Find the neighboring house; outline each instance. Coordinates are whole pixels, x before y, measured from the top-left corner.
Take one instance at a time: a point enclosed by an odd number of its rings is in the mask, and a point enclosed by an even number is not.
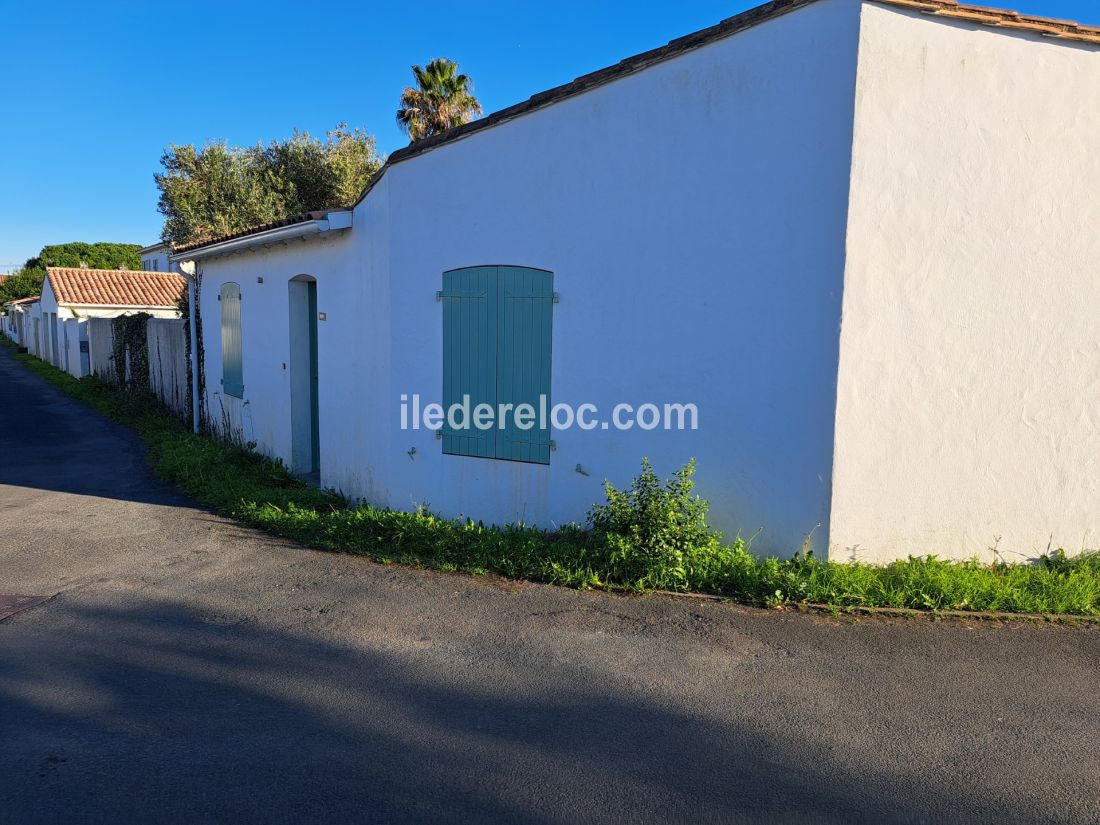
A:
[[[31,308],[39,302],[39,295],[25,298],[9,301],[4,304],[4,332],[10,339],[21,347],[29,348],[28,338],[33,334],[33,323],[31,319]]]
[[[712,522],[728,534],[756,534],[754,551],[790,553],[808,541],[831,558],[881,561],[916,554],[985,557],[997,542],[1003,558],[1100,545],[1100,425],[1100,355],[1094,311],[1100,304],[1100,151],[1100,29],[936,0],[777,0],[394,154],[352,209],[307,215],[175,252],[199,273],[208,416],[302,473],[319,467],[321,484],[387,506],[551,526],[578,519],[603,496],[602,479],[626,486],[647,455],[663,476],[696,456],[698,492],[710,501]],[[545,392],[556,402],[596,404],[604,422],[618,403],[698,404],[698,430],[602,429],[491,433],[483,438],[400,428],[400,398],[518,403]]]
[[[169,246],[163,242],[139,249],[142,271],[159,272],[179,272],[179,266],[169,261]]]
[[[109,318],[141,312],[160,318],[178,318],[180,301],[186,290],[186,280],[178,274],[133,271],[62,268],[50,267],[47,272],[38,309],[40,319],[37,343],[31,351],[39,357],[79,378],[90,374],[90,348],[86,323],[90,318]]]

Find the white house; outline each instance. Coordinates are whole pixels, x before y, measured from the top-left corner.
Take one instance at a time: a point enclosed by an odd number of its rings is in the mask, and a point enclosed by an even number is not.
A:
[[[10,339],[21,347],[30,348],[29,340],[33,334],[33,325],[31,313],[32,308],[39,300],[39,296],[13,300],[5,303],[4,308],[3,330]]]
[[[90,346],[86,323],[89,318],[109,318],[141,312],[160,318],[176,318],[180,316],[179,305],[186,288],[186,279],[175,273],[52,267],[47,269],[47,274],[37,306],[40,320],[31,322],[38,326],[37,341],[31,351],[39,357],[79,378],[90,374]]]
[[[22,312],[23,344],[31,354],[37,355],[40,349],[42,329],[42,319],[40,305],[40,296],[32,296],[21,301],[18,309]]]
[[[141,248],[138,253],[141,259],[141,267],[142,271],[161,272],[179,272],[179,265],[170,261],[169,256],[170,251],[168,245],[162,242]]]
[[[1016,559],[1053,547],[1100,547],[1100,339],[1093,314],[1100,301],[1100,151],[1100,29],[938,0],[778,0],[393,154],[359,201],[349,210],[315,213],[174,252],[200,286],[208,417],[303,473],[319,468],[321,483],[382,505],[549,526],[583,518],[607,479],[624,486],[647,455],[664,475],[696,456],[698,488],[720,530],[758,535],[754,550],[787,554],[808,543],[835,559],[887,560],[911,554]],[[449,403],[465,394],[490,404],[526,402],[546,393],[553,404],[596,405],[597,427],[477,432],[402,428],[402,399]],[[607,427],[614,407],[695,403],[698,429]]]

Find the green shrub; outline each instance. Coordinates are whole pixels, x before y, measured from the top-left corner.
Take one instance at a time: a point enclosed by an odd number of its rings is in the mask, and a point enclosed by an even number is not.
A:
[[[609,482],[605,482],[606,503],[593,506],[589,512],[588,519],[595,542],[606,550],[611,579],[639,588],[686,589],[689,582],[689,564],[698,556],[710,556],[719,545],[719,538],[707,525],[707,503],[693,494],[695,463],[693,459],[663,485],[646,457],[642,463],[642,469],[628,490],[618,490]]]

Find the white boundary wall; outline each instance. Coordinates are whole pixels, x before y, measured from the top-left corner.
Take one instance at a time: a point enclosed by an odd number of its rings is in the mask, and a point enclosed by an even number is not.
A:
[[[113,356],[113,323],[111,318],[92,318],[87,321],[90,356],[90,365],[91,373],[106,381],[114,381],[116,373]]]
[[[185,321],[178,319],[162,319],[150,318],[147,323],[147,335],[150,389],[165,405],[179,416],[189,418],[192,411],[188,402],[189,384],[185,327]]]

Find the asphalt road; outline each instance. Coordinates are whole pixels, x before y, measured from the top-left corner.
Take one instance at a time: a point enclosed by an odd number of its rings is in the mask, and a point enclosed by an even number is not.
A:
[[[53,597],[0,623],[0,822],[306,822],[327,821],[548,822],[1100,822],[1100,630],[1021,624],[826,619],[668,598],[628,598],[382,566],[356,558],[313,552],[240,527],[193,506],[149,475],[134,437],[38,381],[0,348],[0,592]]]

